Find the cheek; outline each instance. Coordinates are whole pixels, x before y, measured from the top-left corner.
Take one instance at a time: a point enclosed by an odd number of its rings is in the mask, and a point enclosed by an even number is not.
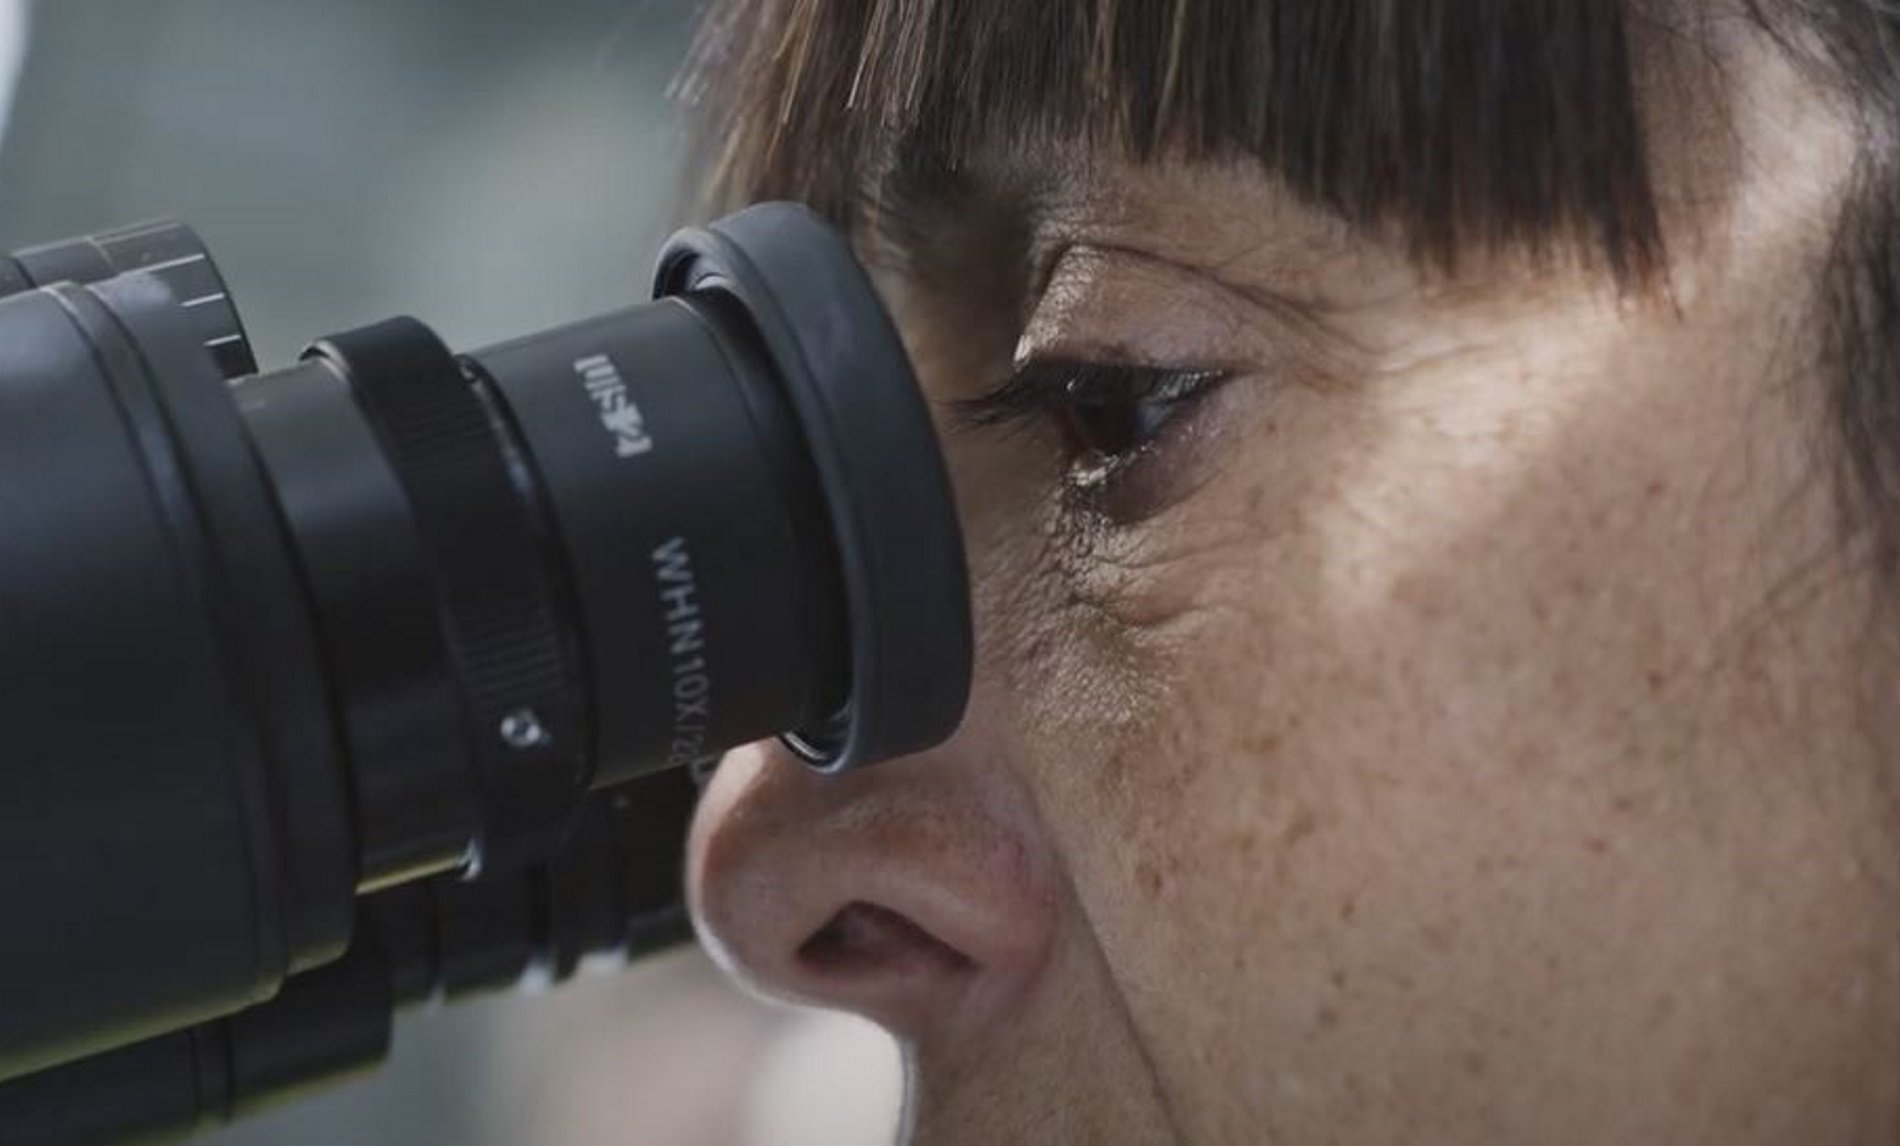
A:
[[[985,589],[996,670],[1010,682],[1012,734],[1104,952],[1164,1070],[1188,1089],[1204,1078],[1203,1137],[1243,1136],[1273,1121],[1297,1139],[1354,1117],[1432,1118],[1450,1134],[1516,1091],[1529,1118],[1619,1093],[1655,1100],[1695,1083],[1710,1023],[1785,980],[1825,976],[1766,888],[1788,888],[1789,901],[1854,902],[1866,885],[1842,890],[1841,825],[1876,805],[1863,794],[1822,809],[1795,779],[1764,786],[1756,770],[1811,742],[1760,720],[1777,702],[1773,649],[1728,644],[1790,565],[1762,547],[1764,532],[1829,535],[1820,523],[1781,516],[1801,480],[1778,451],[1794,411],[1767,412],[1765,433],[1721,398],[1738,383],[1675,349],[1642,359],[1543,340],[1550,358],[1471,359],[1349,395],[1282,395],[1230,419],[1253,443],[1227,442],[1221,471],[1174,511],[1064,558],[1049,532],[1000,513]],[[1707,988],[1739,943],[1751,951],[1749,968]],[[1746,902],[1757,929],[1731,917]]]
[[[1155,835],[1153,852],[1179,851],[1182,839],[1213,840],[1199,870],[1252,872],[1247,855],[1278,856],[1342,819],[1341,804],[1393,819],[1354,828],[1368,839],[1441,811],[1457,826],[1509,809],[1513,829],[1533,832],[1574,812],[1522,783],[1523,774],[1588,774],[1592,792],[1621,782],[1603,758],[1623,756],[1633,730],[1656,714],[1655,697],[1717,627],[1679,567],[1681,545],[1708,545],[1682,533],[1683,515],[1665,494],[1670,472],[1707,472],[1668,446],[1641,447],[1617,427],[1589,424],[1608,411],[1569,376],[1542,382],[1521,362],[1477,362],[1449,374],[1346,395],[1282,394],[1237,416],[1221,470],[1191,502],[1089,559],[1073,596],[1094,606],[1088,626],[1072,625],[1069,651],[1085,664],[1130,664],[1155,698],[1105,756],[1120,763],[1114,779],[1128,791],[1126,839]],[[1453,848],[1480,849],[1495,836],[1450,841]],[[1210,829],[1179,838],[1170,829],[1185,822]]]

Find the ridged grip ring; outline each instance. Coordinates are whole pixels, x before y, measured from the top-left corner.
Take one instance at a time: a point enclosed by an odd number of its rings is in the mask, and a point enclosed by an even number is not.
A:
[[[518,489],[509,471],[507,444],[461,364],[428,328],[411,319],[397,319],[328,339],[310,351],[340,365],[383,444],[403,487],[432,566],[441,614],[470,723],[471,746],[480,765],[489,859],[512,860],[518,848],[557,831],[588,768],[581,683],[566,654],[526,490]]]

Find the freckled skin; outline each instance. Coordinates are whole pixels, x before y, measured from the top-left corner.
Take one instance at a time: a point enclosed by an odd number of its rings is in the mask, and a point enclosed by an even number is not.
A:
[[[1879,585],[1846,558],[1817,346],[1803,317],[1847,164],[1840,127],[1812,93],[1752,55],[1733,118],[1743,154],[1721,213],[1677,226],[1667,301],[1625,299],[1586,270],[1491,264],[1444,283],[1342,241],[1252,173],[1076,164],[1051,198],[1063,248],[1022,350],[1100,350],[1243,369],[1184,421],[1127,495],[1141,513],[1079,521],[1066,509],[1050,435],[945,434],[970,542],[980,639],[978,687],[967,727],[945,748],[832,783],[762,748],[734,754],[716,776],[694,833],[691,895],[703,931],[735,972],[762,991],[865,1012],[901,1034],[913,1055],[912,1138],[921,1143],[1878,1143],[1900,1140],[1900,843],[1890,794],[1900,693]],[[967,397],[1005,365],[1020,332],[980,337],[954,287],[908,281],[899,267],[884,282],[933,398]],[[847,964],[809,943],[854,903],[898,913],[958,958],[929,958],[869,925]],[[1209,281],[1245,276],[1317,299],[1320,333]]]

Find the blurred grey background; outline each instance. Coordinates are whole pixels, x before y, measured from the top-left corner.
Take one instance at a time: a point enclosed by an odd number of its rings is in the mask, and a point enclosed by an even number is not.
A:
[[[317,333],[413,308],[454,343],[511,334],[623,304],[642,293],[650,252],[664,231],[676,187],[675,122],[664,93],[686,47],[692,4],[647,0],[49,0],[31,6],[8,1],[27,28],[24,56],[0,153],[0,242],[13,246],[157,215],[185,216],[202,231],[231,279],[265,361],[280,361]]]
[[[678,184],[678,122],[665,92],[686,48],[694,4],[681,0],[0,0],[0,246],[11,248],[159,216],[186,218],[204,234],[229,280],[264,364],[285,364],[314,337],[399,313],[415,314],[463,349],[625,305],[644,296],[651,254],[671,223]],[[413,1015],[400,1022],[393,1061],[374,1078],[270,1114],[209,1140],[220,1146],[526,1146],[853,1146],[889,1142],[899,1097],[897,1054],[880,1035],[849,1021],[769,1011],[733,995],[699,954],[685,952],[538,997],[516,996]]]

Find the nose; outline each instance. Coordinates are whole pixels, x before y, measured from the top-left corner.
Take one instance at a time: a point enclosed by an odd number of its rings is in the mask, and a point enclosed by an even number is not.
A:
[[[904,1037],[920,1038],[979,1025],[1010,1007],[1032,984],[1051,947],[1056,909],[1054,866],[1026,797],[1001,770],[977,765],[967,732],[937,751],[836,777],[817,776],[776,745],[756,744],[726,756],[703,796],[689,846],[688,895],[702,939],[723,966],[756,991],[788,1001],[858,1013]]]

